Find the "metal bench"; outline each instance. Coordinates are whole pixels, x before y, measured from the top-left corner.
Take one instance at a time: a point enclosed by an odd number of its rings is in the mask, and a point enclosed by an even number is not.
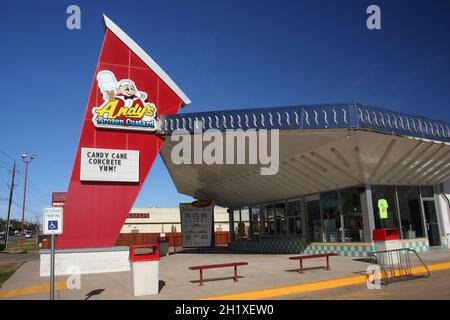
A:
[[[309,255],[297,256],[289,257],[290,260],[299,260],[300,264],[300,268],[298,271],[299,273],[303,273],[303,260],[306,259],[310,259],[317,258],[326,257],[326,261],[327,265],[325,270],[329,271],[330,269],[329,261],[329,257],[339,255],[336,253],[326,253],[322,254],[317,254]]]
[[[203,286],[203,270],[206,269],[211,269],[227,267],[234,267],[234,276],[233,278],[234,282],[238,282],[237,269],[238,266],[241,266],[248,265],[248,262],[232,262],[234,263],[214,264],[208,265],[192,266],[188,268],[191,270],[199,270],[200,274],[200,282],[199,286]]]

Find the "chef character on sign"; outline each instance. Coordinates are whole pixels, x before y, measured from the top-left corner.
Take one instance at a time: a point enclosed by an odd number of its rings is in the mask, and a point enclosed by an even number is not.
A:
[[[120,100],[118,107],[125,107],[130,108],[137,104],[138,104],[142,107],[149,105],[147,101],[147,93],[138,91],[136,85],[132,80],[128,79],[123,79],[119,81],[116,80],[114,73],[108,70],[103,70],[98,73],[97,76],[98,85],[105,101],[111,101]],[[153,118],[146,115],[144,115],[142,119],[147,121]],[[154,104],[150,104],[154,109],[156,115],[156,108]],[[126,119],[125,115],[118,118],[125,120]]]
[[[147,98],[147,93],[138,91],[135,84],[132,80],[127,79],[123,79],[118,82],[115,77],[114,73],[108,70],[103,70],[98,73],[97,76],[98,85],[103,95],[104,100],[114,101],[117,99],[124,101],[124,106],[129,107],[133,106],[135,104],[133,102],[137,100],[141,100],[139,105],[144,106]]]
[[[116,93],[115,97],[124,101],[126,107],[130,107],[133,106],[136,100],[141,100],[140,103],[141,106],[144,106],[147,98],[147,93],[138,91],[134,82],[128,79],[120,80],[117,86]]]

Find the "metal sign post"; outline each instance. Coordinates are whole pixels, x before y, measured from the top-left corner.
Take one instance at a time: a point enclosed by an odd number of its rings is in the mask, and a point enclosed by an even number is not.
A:
[[[55,235],[63,234],[63,207],[48,207],[44,209],[44,235],[51,235],[51,241],[50,264],[50,300],[54,300],[54,295],[55,259]]]
[[[50,271],[50,300],[54,300],[54,276],[55,256],[55,236],[53,233],[51,236],[51,252]]]

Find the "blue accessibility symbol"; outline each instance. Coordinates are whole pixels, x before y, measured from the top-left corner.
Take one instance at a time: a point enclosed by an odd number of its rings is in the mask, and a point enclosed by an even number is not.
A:
[[[58,221],[56,220],[49,220],[48,223],[48,229],[51,230],[57,230],[58,228]]]

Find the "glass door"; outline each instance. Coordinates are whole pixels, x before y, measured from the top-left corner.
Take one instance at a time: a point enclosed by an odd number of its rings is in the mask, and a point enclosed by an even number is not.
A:
[[[320,207],[320,200],[318,196],[316,197],[306,197],[305,200],[307,215],[307,226],[308,224],[307,240],[309,241],[322,242],[322,225]]]
[[[436,209],[434,200],[423,200],[423,205],[425,220],[425,225],[430,246],[441,246],[440,238],[439,227],[437,219]]]

